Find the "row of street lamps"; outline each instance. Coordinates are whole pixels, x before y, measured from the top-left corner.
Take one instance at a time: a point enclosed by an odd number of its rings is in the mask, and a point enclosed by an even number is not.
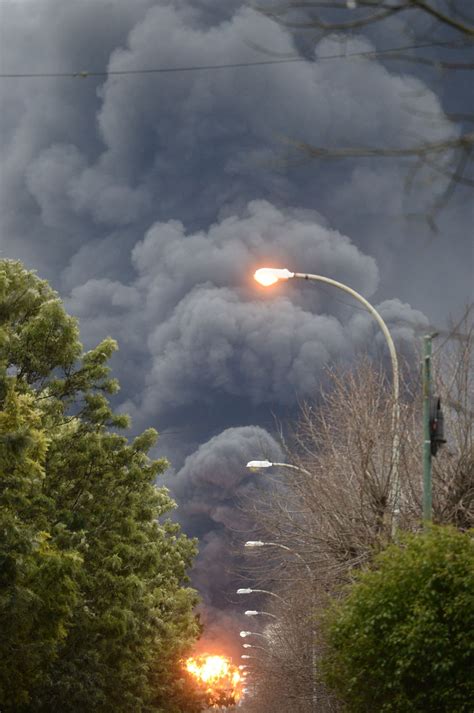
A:
[[[391,487],[391,524],[392,536],[395,536],[398,525],[400,509],[399,448],[400,439],[399,432],[400,413],[399,406],[399,370],[396,352],[393,340],[386,324],[377,310],[360,294],[346,285],[335,280],[320,275],[292,272],[285,268],[271,268],[265,267],[256,271],[254,277],[260,284],[266,287],[274,284],[281,280],[300,279],[318,281],[338,288],[347,293],[361,303],[364,307],[376,320],[386,340],[392,364],[392,382],[393,396],[392,419],[392,453],[391,466],[392,470]],[[308,572],[310,584],[313,592],[312,582],[313,574],[309,565],[300,554],[282,543],[255,540],[245,542],[245,548],[250,549],[268,547],[277,547],[290,553],[299,559]],[[265,460],[250,460],[246,467],[253,470],[275,466],[299,471],[309,475],[305,469],[292,464],[272,462]],[[263,593],[284,601],[279,595],[262,589],[240,588],[236,594],[243,595],[257,593]],[[245,615],[249,617],[253,617],[262,615],[277,619],[275,615],[269,612],[254,610],[246,610]],[[267,639],[266,635],[251,631],[240,631],[240,637],[245,638],[251,636],[261,637]],[[313,668],[315,664],[315,634],[312,630],[311,646],[312,654],[311,659]],[[259,648],[265,651],[264,647],[244,643],[243,646],[246,650]],[[244,661],[254,658],[245,652],[241,657]],[[241,664],[240,669],[246,674],[247,664]],[[313,687],[313,709],[316,703],[315,693]],[[314,681],[314,667],[311,673]]]

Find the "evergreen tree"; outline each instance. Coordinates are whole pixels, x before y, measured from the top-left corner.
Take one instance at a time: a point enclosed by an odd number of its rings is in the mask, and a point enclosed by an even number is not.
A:
[[[127,416],[114,414],[107,397],[118,390],[117,382],[110,378],[107,363],[117,346],[111,338],[83,354],[75,320],[66,314],[59,299],[50,287],[17,262],[0,262],[0,603],[0,708],[5,713],[108,711],[172,711],[160,693],[168,686],[170,700],[180,685],[179,662],[199,631],[192,610],[196,594],[186,586],[186,573],[196,548],[167,517],[174,505],[165,488],[156,488],[155,481],[167,466],[165,460],[151,460],[147,454],[156,441],[156,432],[150,429],[130,442],[117,432],[128,425]]]

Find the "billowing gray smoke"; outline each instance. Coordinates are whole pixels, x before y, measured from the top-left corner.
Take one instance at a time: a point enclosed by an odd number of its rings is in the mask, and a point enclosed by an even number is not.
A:
[[[254,285],[250,274],[264,263],[321,273],[351,285],[379,306],[401,348],[410,347],[417,330],[461,308],[468,292],[472,205],[454,196],[440,219],[440,235],[432,237],[425,223],[405,217],[422,211],[428,197],[418,185],[408,199],[404,190],[405,166],[395,162],[294,165],[277,159],[286,150],[281,135],[329,146],[402,146],[421,138],[433,140],[456,136],[459,128],[444,116],[435,92],[405,71],[395,71],[374,60],[323,59],[342,52],[339,38],[326,38],[306,61],[257,67],[88,77],[1,79],[2,255],[20,258],[59,288],[69,309],[80,318],[84,342],[89,346],[111,333],[122,348],[113,366],[122,384],[121,408],[133,414],[136,430],[153,424],[164,434],[158,452],[170,456],[175,473],[168,482],[179,503],[178,515],[187,532],[200,538],[202,551],[193,577],[205,600],[208,638],[235,637],[233,554],[237,535],[248,526],[237,504],[259,486],[243,467],[249,458],[280,457],[271,433],[274,411],[285,419],[299,400],[316,395],[324,367],[361,351],[386,350],[370,315],[355,309],[348,298],[309,284],[284,284],[266,293]],[[298,51],[290,34],[238,1],[85,0],[80,3],[46,0],[41,3],[11,0],[2,3],[2,72],[7,73],[105,71],[236,64],[263,59],[255,44],[285,57]],[[396,47],[401,28],[396,22],[370,42]],[[366,38],[353,38],[346,49],[357,51],[373,47]],[[441,287],[447,274],[456,274],[449,295]]]

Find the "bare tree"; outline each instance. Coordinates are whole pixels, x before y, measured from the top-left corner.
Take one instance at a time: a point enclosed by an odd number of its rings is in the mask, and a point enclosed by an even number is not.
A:
[[[460,332],[455,339],[439,346],[435,352],[435,386],[437,394],[441,397],[444,408],[448,441],[447,446],[440,451],[440,457],[434,460],[434,519],[439,522],[450,522],[459,528],[466,529],[474,526],[474,403],[473,399],[474,387],[474,327],[468,323],[468,312],[460,327]]]
[[[471,4],[462,0],[330,0],[286,1],[270,0],[253,3],[261,12],[297,35],[310,33],[313,42],[332,35],[342,41],[359,34],[374,33],[381,24],[391,25],[393,20],[405,21],[407,28],[398,46],[381,48],[365,52],[346,53],[346,57],[377,59],[388,65],[397,64],[411,65],[411,72],[421,69],[430,82],[448,74],[474,72],[474,15]],[[406,166],[405,190],[408,195],[416,185],[428,186],[431,196],[424,214],[431,228],[437,230],[436,218],[448,202],[457,187],[474,188],[473,161],[474,131],[474,115],[471,103],[463,93],[463,105],[439,114],[425,113],[425,122],[434,126],[438,121],[447,119],[457,124],[457,135],[435,140],[418,137],[406,145],[342,145],[338,147],[312,144],[293,136],[284,139],[289,146],[294,148],[307,160],[401,160]],[[411,104],[405,109],[419,115],[415,95]]]
[[[322,689],[313,673],[314,665],[317,659],[317,650],[320,645],[313,635],[316,631],[313,620],[314,593],[307,583],[299,582],[297,587],[285,591],[285,599],[276,601],[271,608],[277,619],[265,628],[257,646],[248,649],[252,654],[249,666],[249,676],[250,700],[247,710],[262,713],[311,713],[316,709],[330,711],[337,710],[336,703],[330,694]],[[326,707],[322,708],[323,701]]]
[[[278,612],[281,641],[278,650],[286,652],[285,661],[291,660],[293,667],[286,667],[287,695],[295,681],[299,690],[311,691],[321,711],[336,711],[337,705],[317,676],[318,661],[324,653],[324,639],[319,628],[319,616],[344,583],[352,582],[354,570],[370,563],[374,554],[391,540],[392,419],[392,389],[383,372],[365,359],[351,372],[332,371],[329,386],[315,404],[303,406],[286,459],[299,469],[283,469],[274,480],[273,490],[252,505],[256,536],[269,545],[255,548],[248,564],[248,572],[253,585],[279,593],[286,604],[274,597],[264,603]],[[434,522],[465,528],[474,526],[474,482],[473,363],[474,329],[465,317],[459,339],[440,340],[434,354],[435,393],[441,397],[445,413],[447,443],[433,460]],[[400,472],[401,478],[400,529],[416,532],[422,525],[423,478],[422,473],[422,393],[419,369],[414,364],[406,369],[400,405]],[[268,687],[277,691],[276,679],[283,677],[277,659],[270,658],[261,670],[257,690],[264,700]],[[308,663],[308,646],[312,653]]]

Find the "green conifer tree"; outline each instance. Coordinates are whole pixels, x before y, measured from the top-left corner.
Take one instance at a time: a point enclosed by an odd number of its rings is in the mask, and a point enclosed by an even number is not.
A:
[[[174,506],[165,488],[156,486],[156,479],[167,468],[165,460],[150,460],[148,453],[158,434],[151,429],[131,441],[117,432],[129,424],[126,415],[113,413],[108,397],[119,389],[106,364],[117,346],[110,338],[83,354],[76,321],[66,314],[56,292],[17,262],[0,261],[0,630],[0,708],[3,713],[145,711],[172,711],[160,693],[169,685],[169,701],[180,686],[179,662],[199,632],[192,610],[197,596],[185,583],[196,545],[181,533],[178,525],[166,518]]]

